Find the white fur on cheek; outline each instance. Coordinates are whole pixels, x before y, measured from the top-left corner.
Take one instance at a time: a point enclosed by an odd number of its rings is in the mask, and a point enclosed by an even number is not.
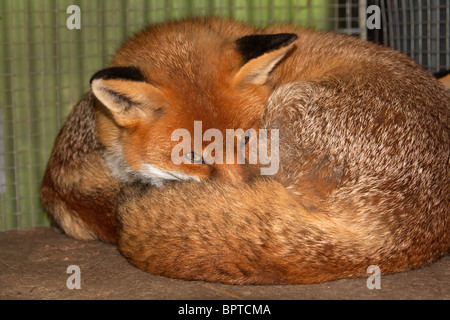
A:
[[[153,185],[160,186],[163,184],[164,180],[195,180],[199,182],[201,181],[198,177],[190,175],[175,171],[170,171],[162,170],[153,165],[149,164],[143,164],[140,171],[139,170],[140,174],[150,179],[151,179]]]

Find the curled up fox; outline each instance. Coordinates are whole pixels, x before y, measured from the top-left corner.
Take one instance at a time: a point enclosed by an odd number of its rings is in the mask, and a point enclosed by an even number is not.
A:
[[[384,274],[416,268],[441,258],[450,248],[449,179],[450,125],[450,95],[436,79],[409,58],[396,51],[347,36],[282,25],[259,29],[228,20],[205,17],[153,25],[133,36],[121,46],[108,67],[94,74],[91,80],[91,90],[73,109],[56,140],[43,181],[41,192],[43,205],[63,232],[78,239],[98,239],[116,244],[123,255],[138,268],[155,274],[182,279],[214,281],[235,284],[309,283],[366,275],[367,266],[378,265]],[[278,164],[271,174],[261,174],[266,164],[250,161],[252,143],[264,129],[267,133],[267,151]],[[234,130],[232,148],[224,140],[204,134],[211,128],[227,137],[227,130]],[[172,134],[177,130],[188,133],[191,141]],[[245,159],[241,164],[236,161],[241,150]],[[195,124],[201,122],[201,130],[195,130]],[[173,153],[181,160],[174,164]]]

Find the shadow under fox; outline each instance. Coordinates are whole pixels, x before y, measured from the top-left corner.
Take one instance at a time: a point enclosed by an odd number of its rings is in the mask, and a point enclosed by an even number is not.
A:
[[[170,277],[231,283],[308,283],[365,275],[368,265],[378,265],[384,274],[419,267],[444,255],[450,247],[449,186],[449,150],[450,96],[431,74],[400,53],[349,37],[284,26],[255,29],[234,22],[215,19],[197,19],[153,26],[131,38],[119,50],[110,67],[97,73],[91,81],[92,91],[75,107],[58,137],[44,179],[41,192],[44,206],[66,234],[83,239],[100,239],[118,244],[120,250],[129,261],[143,270]],[[169,141],[172,128],[192,129],[194,119],[202,121],[204,128],[235,129],[264,128],[280,130],[280,171],[274,176],[260,178],[252,165],[210,165],[205,161],[174,167],[166,153],[177,143]]]

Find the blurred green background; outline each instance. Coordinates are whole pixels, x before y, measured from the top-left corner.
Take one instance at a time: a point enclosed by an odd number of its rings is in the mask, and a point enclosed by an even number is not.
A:
[[[288,22],[323,29],[332,29],[337,23],[331,19],[337,7],[330,6],[331,1],[292,0],[256,0],[252,1],[240,0],[183,0],[179,1],[157,0],[110,0],[104,1],[82,0],[0,0],[0,7],[0,182],[0,231],[4,230],[46,225],[50,222],[40,203],[39,190],[41,181],[54,140],[71,108],[89,88],[89,78],[98,70],[106,66],[114,52],[127,37],[150,23],[185,17],[212,15],[229,17],[262,26],[275,22]],[[69,5],[78,5],[81,10],[81,30],[69,30],[65,24],[70,15],[66,11]]]

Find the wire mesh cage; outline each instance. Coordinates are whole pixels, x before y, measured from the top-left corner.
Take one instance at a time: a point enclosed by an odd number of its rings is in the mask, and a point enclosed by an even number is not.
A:
[[[447,0],[439,1],[421,1],[417,0],[407,1],[396,1],[380,1],[381,6],[385,8],[383,18],[385,27],[383,31],[384,44],[391,47],[402,51],[414,59],[430,71],[435,72],[450,69],[450,4]]]
[[[450,5],[448,1],[428,0],[401,0],[396,1],[372,0],[204,0],[103,0],[98,1],[82,0],[1,0],[0,5],[0,43],[0,231],[4,230],[46,225],[50,223],[40,204],[39,191],[41,181],[54,140],[71,108],[89,88],[89,80],[92,74],[105,66],[124,39],[148,24],[186,17],[213,15],[227,17],[261,26],[273,23],[290,23],[323,30],[340,32],[377,42],[403,51],[432,72],[450,69]],[[74,5],[80,9],[80,28],[68,28],[68,20],[73,13],[69,7]],[[379,27],[368,26],[368,20],[379,19]]]

